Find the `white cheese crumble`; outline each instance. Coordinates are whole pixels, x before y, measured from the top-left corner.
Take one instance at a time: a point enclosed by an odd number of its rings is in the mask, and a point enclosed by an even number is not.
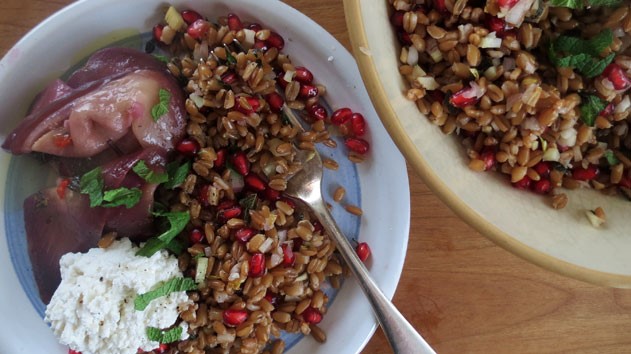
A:
[[[46,309],[45,319],[50,325],[60,342],[84,354],[114,353],[127,354],[136,354],[138,349],[149,351],[159,346],[158,342],[149,340],[145,332],[148,326],[164,329],[173,325],[178,317],[178,308],[182,309],[191,302],[185,292],[175,292],[151,301],[145,311],[134,310],[134,298],[153,289],[160,283],[182,275],[176,258],[169,256],[166,251],[157,252],[151,257],[136,256],[137,248],[127,239],[121,239],[105,249],[95,248],[84,254],[78,253],[69,253],[62,256],[60,263],[62,280]],[[186,324],[183,323],[182,340],[188,336]]]

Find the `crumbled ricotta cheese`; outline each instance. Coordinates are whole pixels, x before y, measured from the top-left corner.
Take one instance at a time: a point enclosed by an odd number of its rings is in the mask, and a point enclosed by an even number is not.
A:
[[[159,346],[158,342],[149,340],[145,330],[149,326],[162,329],[173,326],[180,310],[191,302],[185,292],[175,292],[152,301],[144,311],[134,310],[134,298],[138,295],[150,291],[160,283],[182,275],[176,258],[169,256],[166,251],[158,252],[151,257],[136,256],[137,248],[127,239],[121,239],[105,249],[95,248],[84,254],[76,253],[65,254],[60,261],[62,281],[46,309],[46,319],[60,342],[84,354],[114,353],[127,354],[136,354],[138,349],[149,351]],[[186,326],[183,322],[183,340],[187,335]]]

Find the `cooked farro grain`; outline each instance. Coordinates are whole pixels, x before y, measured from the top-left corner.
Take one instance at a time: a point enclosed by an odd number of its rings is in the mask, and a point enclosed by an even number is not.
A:
[[[340,186],[335,189],[333,196],[334,201],[339,202],[344,198],[346,191],[343,186]]]
[[[361,216],[363,213],[362,209],[357,206],[353,205],[346,205],[345,208],[346,211],[352,214],[359,216]]]

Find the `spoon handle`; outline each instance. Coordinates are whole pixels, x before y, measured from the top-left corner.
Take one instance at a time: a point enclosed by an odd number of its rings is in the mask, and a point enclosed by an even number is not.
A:
[[[329,234],[335,241],[342,257],[353,273],[371,304],[374,312],[381,326],[394,353],[407,354],[434,354],[436,353],[382,292],[370,276],[367,269],[357,256],[355,251],[345,236],[342,234],[322,199],[311,201],[310,205],[315,215]]]

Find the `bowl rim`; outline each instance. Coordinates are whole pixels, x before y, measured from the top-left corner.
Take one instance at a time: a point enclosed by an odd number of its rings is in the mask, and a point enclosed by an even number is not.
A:
[[[424,181],[434,194],[463,220],[481,234],[499,246],[521,258],[553,272],[572,278],[597,285],[619,288],[631,288],[631,276],[599,271],[576,265],[548,255],[517,240],[482,217],[472,208],[465,204],[432,170],[429,164],[419,152],[401,124],[382,85],[373,57],[365,52],[365,48],[369,48],[365,27],[362,19],[362,0],[343,0],[346,21],[352,49],[362,78],[375,108],[383,124],[415,173]]]

